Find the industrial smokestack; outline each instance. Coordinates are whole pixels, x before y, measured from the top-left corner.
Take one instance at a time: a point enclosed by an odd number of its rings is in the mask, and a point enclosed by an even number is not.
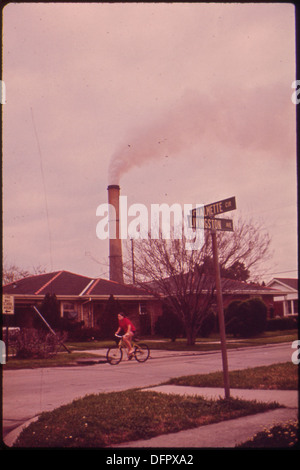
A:
[[[120,283],[124,283],[123,274],[122,247],[119,230],[120,223],[119,216],[119,203],[120,187],[117,185],[109,185],[107,189],[108,191],[108,202],[115,210],[110,211],[109,218],[110,235],[109,242],[109,276],[110,280],[115,281]]]

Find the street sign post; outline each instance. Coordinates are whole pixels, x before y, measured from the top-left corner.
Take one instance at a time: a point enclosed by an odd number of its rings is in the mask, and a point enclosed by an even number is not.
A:
[[[2,297],[2,313],[8,315],[13,315],[14,313],[14,297],[13,295],[3,294]]]
[[[14,315],[14,297],[13,295],[3,294],[2,297],[2,314],[5,315]],[[2,352],[2,356],[1,360],[4,360],[5,355],[6,357],[6,362],[8,361],[8,357],[9,331],[9,327],[7,322],[6,327],[6,348],[5,350],[5,345],[4,341],[2,347],[4,348]]]
[[[236,208],[236,200],[234,196],[214,203],[202,206],[192,210],[191,214],[188,218],[190,227],[195,228],[193,229],[203,228],[211,231],[213,255],[215,274],[218,312],[219,326],[221,344],[224,384],[225,398],[230,398],[230,390],[228,364],[227,356],[226,341],[225,325],[223,304],[220,268],[218,258],[218,251],[216,231],[218,230],[225,231],[233,231],[233,221],[230,219],[219,219],[214,217],[217,215],[237,209]]]
[[[218,313],[219,327],[221,346],[222,358],[223,370],[224,386],[225,398],[230,398],[230,388],[229,377],[228,364],[226,342],[226,338],[225,325],[223,303],[222,291],[220,269],[218,258],[218,250],[216,232],[212,230],[211,234],[212,238],[213,254],[214,266],[215,270],[216,286],[217,297]]]

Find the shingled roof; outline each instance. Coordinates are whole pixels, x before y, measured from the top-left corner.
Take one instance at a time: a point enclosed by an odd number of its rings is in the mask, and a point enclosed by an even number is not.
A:
[[[246,294],[257,295],[271,295],[278,294],[278,290],[274,288],[260,285],[255,283],[241,281],[228,278],[221,278],[222,292],[225,295],[242,295]],[[186,285],[186,282],[184,278],[188,274],[182,274],[181,280],[178,281],[181,275],[167,278],[158,282],[153,281],[145,284],[150,290],[154,291],[156,290],[165,296],[167,292],[170,295],[175,295],[180,289],[182,285]],[[198,284],[200,285],[196,288],[201,290],[203,293],[215,290],[215,277],[208,274],[201,274],[201,282],[197,276],[198,275],[192,275],[189,281],[189,285],[184,288],[192,290],[193,286]]]
[[[96,279],[80,275],[66,271],[57,271],[55,272],[26,277],[3,286],[3,294],[9,294],[17,296],[28,295],[45,295],[48,293],[64,296],[108,296],[113,295],[118,296],[144,296],[148,294],[145,291],[136,287],[100,278]]]
[[[152,297],[151,291],[160,290],[159,286],[156,290],[154,283],[145,283],[144,288],[140,288],[131,285],[121,284],[117,282],[99,278],[93,278],[76,274],[63,270],[50,273],[26,277],[3,286],[3,294],[9,294],[20,297],[25,296],[45,296],[48,292],[60,296],[87,297],[97,298],[111,295],[125,297],[144,297],[148,296]],[[278,290],[270,287],[223,278],[222,281],[222,289],[224,294],[273,294],[278,293]],[[213,276],[205,276],[203,287],[204,291],[212,289],[215,283]],[[170,292],[177,289],[173,278],[169,278],[164,281],[169,284]]]
[[[277,278],[277,277],[273,279],[268,285],[272,285],[272,283],[276,283],[277,280],[280,284],[281,284],[289,287],[295,290],[298,290],[298,279],[294,278]]]

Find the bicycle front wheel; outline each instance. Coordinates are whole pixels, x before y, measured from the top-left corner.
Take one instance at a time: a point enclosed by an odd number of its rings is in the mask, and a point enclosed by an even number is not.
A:
[[[150,351],[148,346],[145,344],[139,344],[135,346],[135,348],[134,355],[136,360],[139,362],[144,362],[148,359],[150,355]]]
[[[108,349],[106,355],[107,360],[111,365],[115,365],[120,363],[122,359],[123,353],[121,348],[116,347],[112,347]]]

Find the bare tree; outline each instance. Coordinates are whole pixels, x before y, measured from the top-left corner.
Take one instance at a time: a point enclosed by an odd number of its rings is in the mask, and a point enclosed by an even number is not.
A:
[[[247,270],[251,271],[251,278],[256,279],[257,277],[255,271],[259,265],[271,258],[272,254],[270,249],[271,245],[271,239],[269,234],[263,226],[263,225],[253,220],[247,222],[242,219],[237,220],[237,221],[233,232],[219,232],[217,236],[219,251],[219,260],[221,268],[228,269],[232,267],[238,262],[243,264]]]
[[[164,239],[161,234],[157,240],[151,238],[134,240],[134,275],[135,283],[158,297],[169,306],[172,310],[183,322],[188,344],[194,344],[195,340],[203,322],[207,317],[215,300],[215,279],[211,268],[211,264],[206,261],[213,257],[210,231],[205,231],[205,242],[200,250],[186,250],[187,241],[182,230],[182,236],[179,240],[171,236],[171,239]],[[266,259],[269,253],[270,237],[257,224],[238,221],[234,233],[220,232],[217,235],[219,250],[219,257],[220,267],[226,269],[233,267],[238,262],[243,263],[246,269],[251,268]],[[124,270],[130,280],[132,279],[132,259],[130,246],[128,260],[124,265]]]
[[[2,276],[2,285],[4,285],[32,275],[44,274],[47,271],[42,266],[32,267],[32,270],[30,271],[23,269],[12,263],[12,264],[5,261],[3,265]]]

